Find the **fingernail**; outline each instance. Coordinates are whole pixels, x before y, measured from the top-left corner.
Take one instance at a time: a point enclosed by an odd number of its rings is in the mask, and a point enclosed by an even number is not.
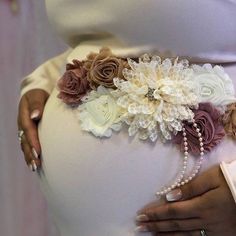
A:
[[[38,159],[38,155],[35,149],[36,148],[32,148],[32,153],[35,158]]]
[[[135,231],[138,232],[148,232],[148,231],[147,227],[142,225],[143,226],[139,226],[135,228]]]
[[[137,221],[148,221],[149,220],[147,215],[141,214],[143,215],[138,215],[136,218]]]
[[[177,201],[181,199],[182,197],[182,193],[181,189],[175,189],[173,190],[166,195],[166,200],[169,202]]]
[[[37,170],[37,166],[34,160],[31,161],[31,162],[33,169],[33,171],[36,171]]]
[[[33,119],[38,118],[40,114],[40,111],[36,109],[37,110],[34,110],[31,114],[30,118]]]
[[[33,171],[33,167],[30,163],[28,166],[31,171]]]

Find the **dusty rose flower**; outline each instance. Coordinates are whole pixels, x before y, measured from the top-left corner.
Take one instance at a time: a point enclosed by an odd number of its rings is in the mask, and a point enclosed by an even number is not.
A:
[[[209,152],[218,144],[219,144],[222,139],[225,135],[224,129],[223,126],[220,121],[220,117],[221,115],[219,111],[210,103],[200,103],[198,109],[193,111],[195,115],[194,119],[198,126],[202,135],[205,152]],[[189,151],[190,152],[195,155],[199,155],[200,153],[200,149],[199,138],[195,129],[192,124],[186,122],[185,125],[187,135]],[[184,144],[182,132],[180,132],[174,137],[173,141],[178,144],[180,144],[181,149],[183,152],[184,148]]]
[[[86,94],[89,89],[89,84],[86,78],[86,72],[81,62],[77,60],[73,60],[73,64],[67,64],[66,68],[67,70],[57,84],[60,91],[59,95],[58,93],[58,98],[62,99],[66,104],[74,106],[79,104],[82,97]]]
[[[222,117],[222,122],[227,135],[231,136],[232,138],[236,139],[236,103],[231,103],[233,104],[228,105],[225,113]]]
[[[107,88],[116,88],[113,82],[113,78],[117,77],[121,79],[124,79],[122,72],[124,68],[128,68],[129,67],[127,61],[123,59],[117,57],[113,55],[109,48],[102,48],[98,54],[96,53],[92,53],[88,56],[86,61],[84,63],[84,67],[87,71],[87,80],[89,81],[91,89],[96,89],[97,87],[101,85]]]

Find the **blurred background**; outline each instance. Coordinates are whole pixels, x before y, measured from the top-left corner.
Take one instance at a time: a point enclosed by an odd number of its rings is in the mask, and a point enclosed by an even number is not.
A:
[[[58,236],[57,231],[51,221],[47,211],[47,206],[39,187],[35,174],[29,170],[24,161],[17,138],[17,128],[16,124],[17,112],[17,106],[19,99],[19,88],[22,78],[47,59],[58,54],[63,51],[66,47],[51,29],[46,16],[44,0],[0,0],[0,104],[0,236]]]

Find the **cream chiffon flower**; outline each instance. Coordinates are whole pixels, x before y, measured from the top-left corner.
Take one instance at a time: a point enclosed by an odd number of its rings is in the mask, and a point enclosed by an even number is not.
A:
[[[171,59],[166,59],[162,62],[159,56],[154,56],[151,58],[147,55],[145,55],[141,58],[140,58],[138,63],[130,59],[128,61],[131,69],[124,69],[123,74],[126,80],[114,79],[114,83],[117,88],[117,90],[111,92],[117,99],[117,103],[123,110],[122,121],[125,121],[129,126],[129,135],[132,136],[137,133],[139,134],[139,138],[145,140],[149,138],[154,142],[160,135],[163,141],[172,139],[172,135],[182,130],[182,120],[192,120],[194,115],[191,108],[198,106],[198,99],[195,90],[195,84],[192,78],[194,72],[188,66],[187,61],[178,62],[178,58],[172,63]]]
[[[82,99],[83,104],[78,107],[77,112],[78,117],[81,123],[81,129],[87,131],[92,132],[95,136],[100,137],[110,137],[112,134],[112,130],[117,131],[121,130],[121,124],[120,119],[121,113],[121,109],[116,103],[116,99],[110,94],[109,90],[102,86],[99,86],[97,91],[92,91]]]
[[[212,65],[208,64],[204,64],[203,66],[193,65],[192,67],[194,71],[195,76],[194,77],[198,85],[199,103],[210,102],[222,111],[225,111],[225,109],[227,105],[235,102],[236,101],[234,88],[232,81],[228,75],[221,66],[215,65],[217,66],[212,67]]]

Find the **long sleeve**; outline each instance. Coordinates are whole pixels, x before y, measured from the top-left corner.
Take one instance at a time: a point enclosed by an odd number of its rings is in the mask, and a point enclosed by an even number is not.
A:
[[[41,65],[35,70],[30,74],[23,79],[21,83],[21,88],[20,97],[21,97],[27,92],[30,90],[35,89],[42,89],[49,93],[50,94],[55,85],[57,80],[60,76],[60,71],[67,58],[71,51],[71,49],[68,49],[68,50],[61,54],[53,58],[52,58]]]
[[[233,196],[236,203],[236,160],[229,163],[223,162],[222,162],[220,166],[224,176],[227,182]]]

